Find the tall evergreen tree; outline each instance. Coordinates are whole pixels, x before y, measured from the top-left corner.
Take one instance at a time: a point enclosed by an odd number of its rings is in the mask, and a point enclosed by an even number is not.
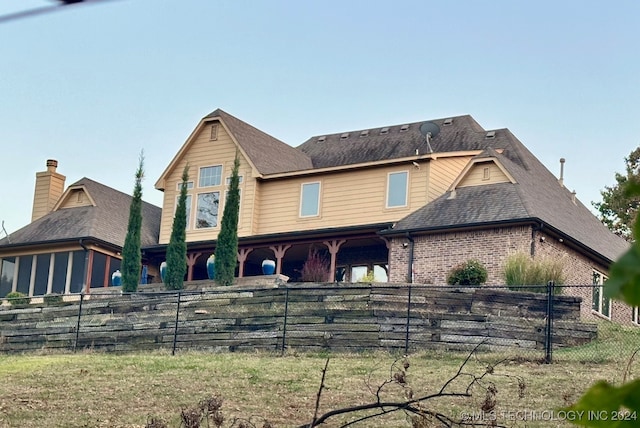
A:
[[[135,174],[135,183],[132,201],[131,200],[127,233],[122,253],[122,262],[121,266],[122,272],[122,290],[126,292],[136,292],[140,281],[141,263],[141,235],[142,213],[142,189],[141,182],[144,176],[144,156],[142,150],[139,157],[139,164]]]
[[[165,287],[170,290],[179,290],[183,288],[184,277],[187,269],[187,260],[186,255],[187,251],[186,240],[186,213],[187,183],[189,179],[189,165],[187,164],[183,170],[181,187],[173,222],[172,231],[166,254],[166,262]]]
[[[239,169],[240,161],[236,152],[232,174],[224,208],[221,224],[221,229],[219,234],[215,252],[215,262],[216,282],[225,286],[232,285],[234,280],[238,249],[238,238],[237,231],[239,212],[239,202],[240,198],[239,189]]]

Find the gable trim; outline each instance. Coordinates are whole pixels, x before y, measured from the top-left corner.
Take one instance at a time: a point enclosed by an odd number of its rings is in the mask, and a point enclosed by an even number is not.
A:
[[[165,180],[169,173],[173,171],[178,163],[184,156],[192,144],[196,137],[206,126],[216,124],[216,123],[223,127],[238,151],[250,165],[254,176],[261,176],[257,172],[257,168],[238,142],[236,138],[224,122],[222,118],[218,117],[213,118],[207,117],[202,119],[188,137],[154,185],[157,190],[164,191],[166,188]],[[219,129],[216,134],[216,140],[219,134]]]
[[[516,181],[513,177],[508,171],[496,157],[483,157],[481,158],[477,158],[471,159],[469,163],[465,167],[454,181],[449,187],[447,191],[450,192],[454,191],[458,186],[468,175],[473,167],[479,164],[486,163],[492,163],[497,166],[512,184],[516,184]]]
[[[95,207],[97,205],[92,197],[88,191],[85,185],[73,185],[68,187],[53,208],[51,212],[56,211],[70,198],[72,191],[80,190],[84,192],[88,199],[90,205]]]

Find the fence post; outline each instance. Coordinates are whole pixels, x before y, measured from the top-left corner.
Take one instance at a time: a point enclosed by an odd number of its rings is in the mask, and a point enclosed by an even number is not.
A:
[[[408,355],[409,347],[409,333],[410,323],[411,303],[412,287],[412,283],[409,283],[408,288],[407,314],[406,322],[405,343],[405,355]]]
[[[177,306],[175,319],[174,330],[173,342],[172,349],[172,356],[175,355],[176,346],[178,329],[179,315],[181,296],[181,291],[179,291],[177,295]]]
[[[554,281],[549,281],[547,284],[547,297],[546,320],[545,349],[545,363],[549,365],[552,361],[552,337],[553,315],[554,286]]]
[[[76,351],[79,339],[80,323],[81,319],[82,307],[83,302],[84,292],[80,292],[80,300],[78,314],[77,318],[76,331],[75,340],[73,348],[73,352],[75,353]]]
[[[287,286],[285,289],[285,301],[284,318],[283,325],[282,346],[282,354],[284,354],[286,345],[286,331],[287,327],[288,307],[289,289]]]

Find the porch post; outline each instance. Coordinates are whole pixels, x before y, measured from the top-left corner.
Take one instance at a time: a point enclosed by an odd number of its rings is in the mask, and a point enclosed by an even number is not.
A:
[[[346,242],[346,240],[333,240],[329,241],[324,241],[323,244],[327,246],[331,257],[330,266],[330,271],[329,275],[328,282],[334,282],[335,280],[336,262],[337,256],[340,246]]]
[[[244,265],[249,254],[249,253],[253,251],[253,247],[248,247],[246,248],[239,248],[238,251],[238,256],[239,268],[238,277],[240,278],[244,277]]]
[[[281,273],[282,261],[287,250],[293,245],[289,244],[288,244],[286,245],[270,246],[269,248],[273,251],[276,258],[276,272],[275,272],[277,275]]]
[[[197,260],[202,254],[201,252],[196,252],[198,253],[189,253],[187,256],[187,262],[188,268],[187,277],[187,281],[192,281],[193,279],[193,267],[195,264]]]

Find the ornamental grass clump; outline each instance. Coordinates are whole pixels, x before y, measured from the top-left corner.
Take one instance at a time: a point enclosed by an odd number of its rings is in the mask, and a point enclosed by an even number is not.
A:
[[[519,291],[527,291],[541,293],[546,292],[546,284],[552,280],[556,286],[564,284],[564,261],[561,259],[555,259],[548,257],[541,257],[535,259],[524,253],[514,253],[506,259],[503,271],[503,277],[509,289]],[[556,288],[554,292],[559,293],[561,289]]]

